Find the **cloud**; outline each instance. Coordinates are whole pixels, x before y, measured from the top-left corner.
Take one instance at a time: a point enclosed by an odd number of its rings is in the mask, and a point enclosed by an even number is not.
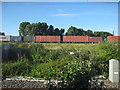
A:
[[[76,16],[78,14],[54,14],[56,15],[51,15],[54,16]]]

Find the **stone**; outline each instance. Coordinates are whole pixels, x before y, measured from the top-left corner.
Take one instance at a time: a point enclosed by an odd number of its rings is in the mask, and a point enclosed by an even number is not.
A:
[[[11,78],[6,78],[6,80],[11,80]]]

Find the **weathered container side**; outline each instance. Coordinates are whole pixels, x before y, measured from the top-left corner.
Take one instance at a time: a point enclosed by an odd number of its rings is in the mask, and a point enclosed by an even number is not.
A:
[[[35,42],[35,37],[33,36],[24,36],[23,39],[24,42]]]
[[[102,37],[89,37],[89,42],[102,42]]]
[[[63,42],[88,42],[89,41],[89,37],[87,36],[63,36]]]
[[[120,42],[120,36],[108,36],[107,39],[108,41],[119,42]]]
[[[10,39],[10,41],[22,41],[22,36],[11,36]]]
[[[61,40],[60,41],[60,36],[35,36],[35,41],[38,42],[60,42]]]

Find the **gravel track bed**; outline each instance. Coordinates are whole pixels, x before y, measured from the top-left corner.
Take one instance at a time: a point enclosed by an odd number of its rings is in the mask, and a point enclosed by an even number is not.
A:
[[[25,80],[27,81],[19,80],[3,80],[2,83],[2,88],[46,88],[46,87],[42,82],[38,81],[29,81]]]
[[[105,80],[103,81],[91,82],[91,88],[96,88],[94,87],[101,88],[109,88],[112,89],[110,88],[116,89],[120,89],[120,83],[113,83],[110,81]],[[101,86],[101,84],[102,84],[102,85]]]
[[[7,78],[3,80],[2,81],[2,88],[47,88],[47,84],[46,86],[47,83],[47,80],[39,79],[34,79],[36,78],[32,79],[29,79],[21,77],[17,77],[17,79],[15,78]],[[120,89],[120,82],[118,83],[113,83],[106,78],[102,76],[101,76],[94,77],[97,79],[93,79],[89,82],[91,83],[91,88],[113,88]],[[56,82],[57,85],[57,81],[55,80],[52,81]]]

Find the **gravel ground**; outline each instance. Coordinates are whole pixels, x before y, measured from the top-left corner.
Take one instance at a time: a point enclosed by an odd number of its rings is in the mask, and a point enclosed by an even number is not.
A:
[[[47,86],[46,85],[47,81],[46,80],[38,79],[30,79],[24,78],[18,77],[20,78],[7,78],[2,81],[2,88],[46,88]],[[120,82],[118,83],[113,83],[106,78],[102,76],[98,76],[96,77],[90,81],[91,85],[91,88],[115,88],[120,89]]]
[[[2,88],[45,88],[45,85],[39,81],[30,81],[16,80],[3,80],[2,84]]]
[[[93,77],[91,81],[90,80],[91,86],[91,88],[96,88],[94,87],[103,88],[115,88],[113,89],[117,88],[115,89],[120,89],[120,81],[119,83],[115,82],[117,83],[114,83],[108,80],[109,79],[105,77],[100,75],[101,76],[95,76],[93,80]]]
[[[113,88],[120,89],[120,83],[113,83],[110,81],[105,80],[103,81],[95,81],[97,82],[92,81],[91,84],[91,88],[96,88],[94,87],[101,88]]]

